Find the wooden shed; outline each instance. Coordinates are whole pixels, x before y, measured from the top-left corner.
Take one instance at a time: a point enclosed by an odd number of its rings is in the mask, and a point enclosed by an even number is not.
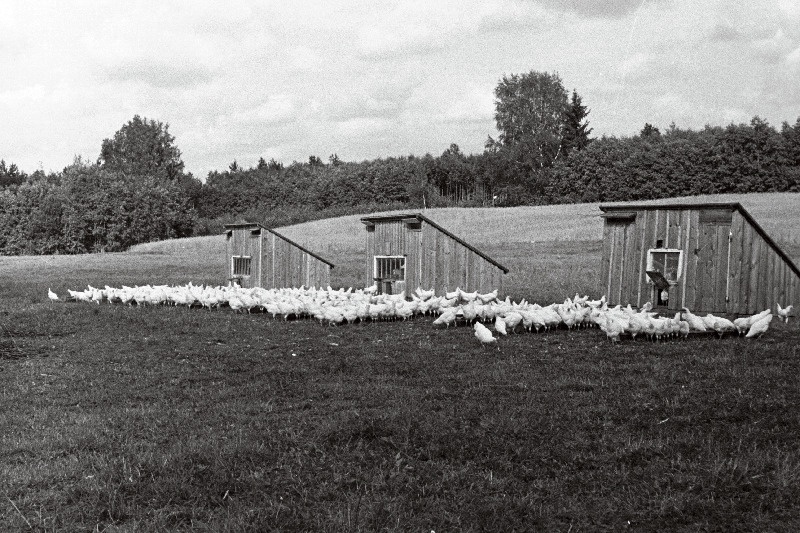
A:
[[[422,214],[417,213],[385,216],[365,217],[360,220],[366,225],[366,249],[365,278],[367,286],[377,283],[381,292],[399,293],[407,289],[411,292],[419,286],[427,290],[433,288],[439,295],[458,287],[467,292],[478,291],[489,292],[495,289],[502,290],[502,275],[508,272],[507,268]]]
[[[327,287],[330,282],[330,271],[335,265],[273,230],[256,223],[225,224],[226,236],[227,278],[243,287],[283,288],[298,287]]]
[[[752,314],[770,308],[775,312],[777,302],[783,305],[800,302],[800,271],[790,258],[739,203],[669,204],[599,206],[605,219],[603,253],[601,274],[602,288],[611,304],[640,306],[649,301],[655,305],[672,311],[687,307],[693,311],[705,313]]]

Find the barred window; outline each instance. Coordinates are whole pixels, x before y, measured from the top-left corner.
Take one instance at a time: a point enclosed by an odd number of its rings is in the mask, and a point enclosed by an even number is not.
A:
[[[389,281],[405,281],[405,256],[375,256],[374,269],[374,278]]]
[[[251,256],[232,256],[232,276],[251,276]]]

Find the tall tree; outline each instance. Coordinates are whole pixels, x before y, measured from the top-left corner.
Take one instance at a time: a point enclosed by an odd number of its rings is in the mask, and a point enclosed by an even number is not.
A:
[[[561,79],[558,75],[532,71],[527,74],[504,76],[495,89],[495,118],[501,147],[517,149],[518,156],[522,156],[531,167],[548,167],[559,156],[564,132],[564,118],[568,109],[568,96]]]
[[[591,142],[589,135],[593,129],[588,127],[588,122],[586,119],[589,113],[588,108],[582,104],[582,99],[573,88],[571,99],[564,116],[564,125],[562,147],[563,155],[567,155],[573,150],[582,150]]]
[[[115,133],[113,139],[103,139],[98,164],[105,170],[121,172],[128,176],[149,176],[171,180],[175,180],[182,175],[184,167],[180,151],[174,144],[175,138],[168,132],[169,124],[136,116]]]

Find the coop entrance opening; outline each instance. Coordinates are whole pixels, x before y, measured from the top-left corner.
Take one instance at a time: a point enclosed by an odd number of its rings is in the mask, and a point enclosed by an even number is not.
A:
[[[406,260],[405,256],[374,256],[374,262],[373,277],[378,287],[379,292],[389,294],[397,294],[405,290],[406,276]]]
[[[656,306],[670,306],[671,288],[678,284],[682,269],[682,251],[677,249],[671,249],[657,248],[648,250],[648,258],[646,268],[646,272],[653,286],[653,299]]]

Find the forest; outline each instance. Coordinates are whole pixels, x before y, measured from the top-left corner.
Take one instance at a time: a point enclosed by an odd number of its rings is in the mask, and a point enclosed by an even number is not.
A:
[[[576,91],[569,94],[557,74],[534,72],[503,77],[495,90],[495,114],[498,138],[488,137],[482,154],[464,154],[455,142],[440,155],[402,156],[348,163],[332,153],[326,160],[311,154],[307,161],[287,163],[262,159],[247,169],[234,160],[225,170],[210,172],[203,181],[187,172],[168,124],[136,115],[110,138],[102,140],[98,161],[75,160],[60,172],[25,174],[13,163],[0,160],[0,255],[64,254],[120,251],[141,242],[222,232],[223,224],[238,220],[257,221],[270,228],[321,218],[382,210],[450,206],[503,206],[652,199],[701,194],[761,192],[800,192],[800,117],[777,128],[758,116],[746,123],[706,127],[700,130],[682,129],[673,124],[663,130],[646,122],[636,136],[591,138],[590,111]]]

